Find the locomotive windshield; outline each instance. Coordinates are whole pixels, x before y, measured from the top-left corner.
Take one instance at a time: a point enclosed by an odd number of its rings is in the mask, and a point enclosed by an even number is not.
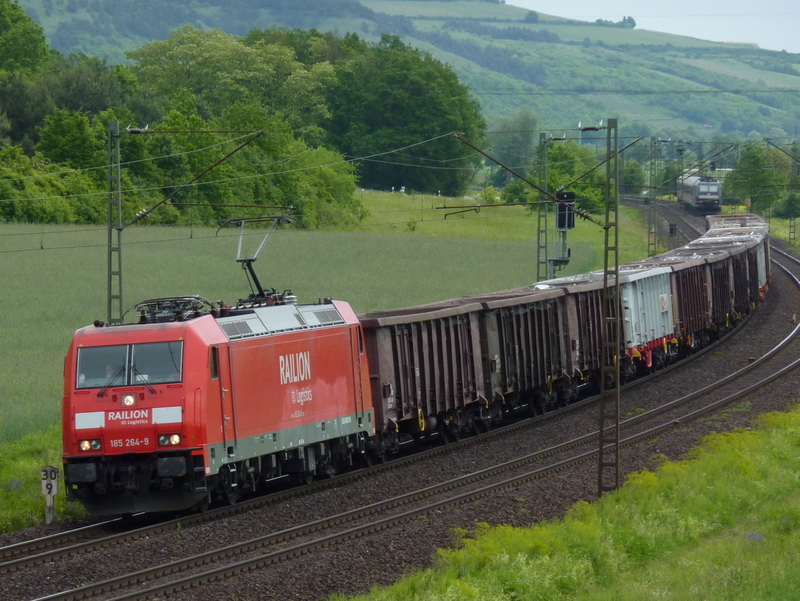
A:
[[[76,389],[149,384],[177,383],[181,381],[183,348],[183,341],[164,342],[96,347],[83,347],[78,349]]]
[[[719,194],[719,183],[701,183],[699,186],[699,194]]]

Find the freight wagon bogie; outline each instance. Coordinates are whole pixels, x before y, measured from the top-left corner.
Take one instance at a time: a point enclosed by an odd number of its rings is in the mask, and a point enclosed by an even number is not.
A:
[[[389,452],[397,452],[403,442],[436,440],[447,443],[459,440],[464,436],[481,433],[500,423],[503,418],[503,406],[497,402],[479,401],[463,402],[457,407],[440,411],[435,414],[428,414],[418,406],[395,423],[392,419],[388,433],[395,432],[394,445],[385,449]]]

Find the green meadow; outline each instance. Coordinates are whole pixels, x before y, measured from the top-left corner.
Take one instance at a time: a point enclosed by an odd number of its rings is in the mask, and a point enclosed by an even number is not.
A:
[[[263,287],[294,291],[301,303],[330,297],[349,301],[357,313],[405,306],[529,285],[536,280],[536,216],[518,206],[495,206],[462,212],[473,200],[360,191],[356,191],[371,214],[363,226],[347,231],[277,229],[272,233],[254,265]],[[0,345],[0,501],[0,532],[26,526],[43,520],[43,504],[37,471],[44,465],[60,465],[60,411],[64,354],[76,329],[107,318],[107,229],[82,226],[0,224],[0,275],[5,299],[1,320],[6,344]],[[192,294],[231,303],[250,294],[247,277],[236,261],[240,235],[238,228],[196,227],[181,228],[137,226],[122,232],[123,299],[125,308],[148,298]],[[593,270],[602,264],[603,229],[580,219],[568,238],[573,260],[559,275]],[[647,254],[637,211],[621,219],[621,260],[633,260]],[[243,256],[255,254],[267,230],[246,230],[242,243]],[[81,511],[58,498],[58,516]]]

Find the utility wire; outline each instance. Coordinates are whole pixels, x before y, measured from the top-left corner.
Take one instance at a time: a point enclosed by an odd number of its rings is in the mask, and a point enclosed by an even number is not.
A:
[[[147,162],[182,156],[206,151],[239,140],[246,136],[240,136],[235,138],[204,147],[196,149],[173,153],[156,157],[152,157],[119,163],[121,167]],[[69,169],[61,171],[51,172],[13,178],[3,178],[3,181],[12,182],[65,175],[82,173],[107,169],[108,165],[92,167],[81,169]]]
[[[421,145],[430,143],[453,135],[449,133],[431,138],[395,149],[360,157],[352,157],[341,160],[323,164],[273,171],[265,173],[247,175],[238,177],[194,182],[184,185],[185,188],[244,181],[312,170],[368,160],[387,155]],[[39,201],[43,200],[64,199],[98,196],[107,196],[107,190],[88,193],[69,195],[55,195],[43,197],[0,199],[1,202]],[[165,189],[179,186],[174,186],[164,186],[140,187],[121,190],[121,193],[138,193]],[[281,159],[270,164],[285,162],[288,159]],[[107,165],[91,169],[107,169]],[[435,167],[417,166],[421,168],[437,169]],[[297,156],[305,153],[299,153]]]
[[[768,88],[763,89],[721,90],[712,89],[708,90],[634,90],[588,89],[560,89],[513,91],[491,91],[471,90],[475,95],[514,96],[530,96],[569,95],[569,94],[584,95],[596,94],[601,95],[655,95],[704,94],[737,94],[766,93],[800,93],[800,88]]]

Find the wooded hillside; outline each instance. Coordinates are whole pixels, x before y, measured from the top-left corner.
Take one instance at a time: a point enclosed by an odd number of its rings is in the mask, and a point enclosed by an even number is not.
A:
[[[169,35],[170,31],[188,23],[244,36],[252,28],[285,27],[329,31],[341,36],[353,31],[366,41],[377,42],[382,34],[395,34],[408,44],[423,49],[452,66],[480,102],[490,124],[523,106],[533,108],[541,125],[550,131],[617,116],[628,132],[646,136],[682,137],[767,137],[797,136],[800,117],[800,55],[758,49],[746,44],[723,44],[637,29],[634,16],[587,23],[536,13],[495,0],[314,0],[300,3],[287,0],[196,0],[178,5],[152,0],[23,0],[19,2],[44,29],[50,45],[64,53],[79,51],[118,62],[126,60],[124,52]]]

